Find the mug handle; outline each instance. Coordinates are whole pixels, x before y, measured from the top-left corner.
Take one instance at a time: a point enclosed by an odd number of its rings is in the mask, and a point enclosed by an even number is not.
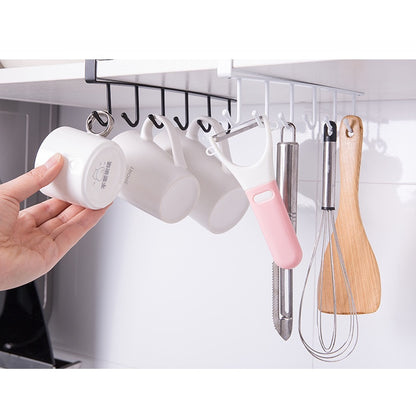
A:
[[[210,124],[213,129],[215,134],[222,132],[224,129],[220,123],[215,119],[211,117],[204,116],[200,116],[193,120],[190,125],[186,133],[186,137],[191,140],[199,141],[199,126],[197,122],[200,120]],[[229,143],[226,139],[220,143],[218,145],[220,149],[223,154],[227,159],[231,160],[231,156]],[[223,169],[226,173],[231,174],[229,170],[223,162],[219,162],[222,164]]]
[[[164,124],[164,128],[166,128],[171,145],[172,151],[173,161],[175,166],[180,167],[187,169],[187,166],[183,152],[182,146],[176,128],[166,117],[159,115],[153,116],[160,122]],[[141,132],[141,136],[142,140],[152,142],[154,143],[154,138],[152,133],[153,127],[153,122],[147,117],[143,124]]]

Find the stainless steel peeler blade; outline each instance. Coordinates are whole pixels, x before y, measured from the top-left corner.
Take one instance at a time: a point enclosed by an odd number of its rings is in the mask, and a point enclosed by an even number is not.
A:
[[[292,270],[287,270],[279,268],[274,262],[272,266],[273,286],[273,321],[275,329],[284,340],[288,340],[290,337],[292,332],[293,314],[293,275]]]

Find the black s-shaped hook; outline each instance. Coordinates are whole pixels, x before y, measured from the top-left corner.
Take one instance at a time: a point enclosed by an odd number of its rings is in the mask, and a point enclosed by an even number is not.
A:
[[[189,124],[189,96],[188,92],[185,92],[185,114],[186,120],[184,125],[182,125],[182,124],[177,116],[176,115],[173,119],[181,130],[185,130],[188,128]]]
[[[161,94],[161,115],[165,116],[165,90],[164,88],[160,88]],[[162,129],[164,126],[164,124],[162,123],[158,123],[155,118],[153,114],[151,114],[147,116],[152,122],[154,126],[158,129]]]
[[[209,123],[207,128],[206,128],[201,120],[198,120],[197,123],[204,132],[207,133],[211,130],[211,126]],[[211,117],[212,112],[211,111],[211,96],[208,95],[207,98],[207,111],[208,117]]]
[[[111,116],[112,112],[111,95],[111,84],[106,82],[107,107],[107,111]],[[108,121],[104,121],[100,116],[97,111],[93,111],[92,114],[93,116],[101,126],[106,127],[107,127]]]
[[[121,116],[127,123],[130,127],[137,127],[137,124],[138,126],[140,120],[139,103],[139,87],[136,85],[134,86],[135,90],[135,104],[136,116],[136,120],[133,122],[132,122],[124,111],[121,115]]]

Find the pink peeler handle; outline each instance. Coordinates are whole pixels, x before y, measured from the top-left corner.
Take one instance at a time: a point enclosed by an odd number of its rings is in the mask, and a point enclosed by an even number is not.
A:
[[[268,245],[274,261],[280,267],[286,269],[291,269],[298,265],[302,258],[302,251],[292,224],[279,192],[276,181],[274,181],[252,188],[246,190],[246,194],[257,219],[263,234]]]

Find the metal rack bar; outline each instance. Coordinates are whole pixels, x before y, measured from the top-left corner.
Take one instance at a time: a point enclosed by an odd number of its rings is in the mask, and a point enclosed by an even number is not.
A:
[[[230,112],[231,112],[231,103],[238,101],[231,97],[192,90],[176,88],[158,85],[154,85],[113,79],[101,78],[97,77],[97,60],[85,60],[85,82],[91,84],[93,83],[106,85],[107,95],[107,105],[108,113],[112,114],[111,99],[111,85],[134,87],[135,91],[136,120],[132,123],[125,112],[121,115],[130,127],[136,127],[139,123],[139,103],[138,88],[158,89],[161,93],[161,111],[163,116],[165,112],[165,92],[168,91],[176,93],[181,93],[185,95],[185,110],[186,120],[184,124],[180,122],[178,116],[173,119],[181,130],[185,130],[189,124],[189,95],[199,96],[207,98],[207,110],[210,115],[211,111],[211,99],[226,101]],[[93,111],[92,115],[102,126],[106,126],[107,122],[101,119],[97,111]],[[158,123],[152,115],[149,116],[156,128],[162,128],[164,123]],[[204,131],[210,127],[206,128],[204,126]]]
[[[97,77],[97,60],[85,60],[85,81],[88,83],[96,83],[116,85],[125,86],[136,86],[144,88],[157,89],[163,89],[166,91],[181,93],[186,93],[190,95],[201,96],[219,100],[236,102],[237,100],[231,97],[204,92],[192,90],[176,88],[171,87],[148,84],[131,82],[129,81],[117,80]]]
[[[364,92],[342,88],[332,86],[324,84],[316,83],[281,77],[266,75],[248,71],[235,70],[235,69],[231,67],[228,73],[218,75],[233,79],[243,79],[256,81],[280,83],[285,84],[290,84],[307,87],[316,87],[327,90],[331,91],[335,91],[342,94],[347,94],[355,96],[364,95]]]

